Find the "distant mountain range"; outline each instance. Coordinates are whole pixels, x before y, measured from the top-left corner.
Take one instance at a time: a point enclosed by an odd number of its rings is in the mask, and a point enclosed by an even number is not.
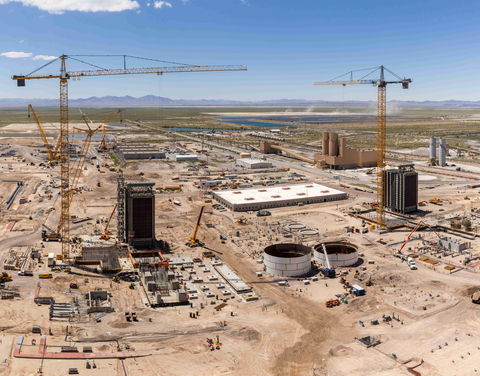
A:
[[[320,107],[341,107],[346,105],[356,107],[372,107],[376,106],[376,102],[372,101],[361,101],[333,102],[321,100],[315,101],[311,101],[300,99],[289,99],[254,101],[211,100],[204,99],[192,100],[173,99],[151,95],[140,97],[124,96],[120,97],[116,96],[93,97],[77,99],[70,99],[69,104],[73,106],[86,106],[93,107],[116,106],[124,107],[131,106],[212,106],[275,106],[279,107],[294,106],[307,107],[311,106]],[[480,101],[461,101],[457,100],[437,101],[400,101],[392,100],[387,103],[403,108],[473,108],[480,107]],[[42,107],[51,106],[55,107],[59,105],[59,99],[43,99],[39,98],[33,99],[8,98],[4,99],[0,99],[0,107],[22,107],[31,104],[37,107]]]

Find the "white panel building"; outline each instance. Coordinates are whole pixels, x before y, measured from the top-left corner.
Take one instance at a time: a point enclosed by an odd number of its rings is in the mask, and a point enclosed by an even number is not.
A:
[[[179,155],[175,155],[175,161],[196,161],[198,160],[198,156],[196,155],[190,155],[186,154],[182,155],[178,154]]]
[[[214,199],[227,208],[233,211],[245,211],[265,209],[303,204],[319,203],[324,202],[346,199],[347,193],[315,183],[303,183],[289,186],[281,185],[277,185],[270,187],[258,187],[250,189],[236,190],[216,191],[212,192]]]
[[[250,169],[273,168],[273,164],[265,160],[257,158],[243,158],[241,159],[237,159],[236,162],[237,165]]]

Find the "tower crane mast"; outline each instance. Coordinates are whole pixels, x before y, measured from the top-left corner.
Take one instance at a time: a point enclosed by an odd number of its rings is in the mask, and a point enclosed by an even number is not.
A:
[[[139,74],[155,74],[160,75],[167,73],[203,72],[224,71],[247,71],[246,67],[239,65],[193,66],[195,65],[187,65],[171,67],[133,68],[127,69],[125,65],[123,69],[105,69],[73,71],[67,71],[66,66],[66,61],[70,58],[77,61],[83,62],[70,55],[62,54],[59,58],[55,59],[27,75],[15,75],[11,78],[17,82],[17,86],[21,87],[25,86],[26,80],[47,79],[59,79],[60,83],[60,147],[61,183],[61,216],[60,220],[61,230],[61,244],[62,260],[68,260],[70,257],[70,250],[69,243],[70,239],[69,232],[70,183],[69,178],[70,173],[69,156],[69,137],[68,114],[68,80],[71,78],[77,79],[85,77]],[[36,72],[57,60],[61,60],[60,74],[49,75],[41,74],[36,74]]]
[[[353,75],[354,71],[349,72],[332,80],[328,81],[315,82],[314,85],[342,85],[344,86],[352,84],[370,84],[378,87],[377,122],[377,225],[379,229],[386,228],[385,211],[385,164],[386,142],[386,86],[389,84],[402,84],[402,89],[408,89],[412,79],[408,78],[402,78],[397,75],[382,65],[381,67],[363,69],[362,71],[374,69],[362,78],[357,80],[353,80]],[[380,75],[379,79],[363,79],[376,71],[380,71]],[[385,71],[393,75],[397,79],[392,81],[385,80]],[[350,75],[350,80],[336,80],[346,75]]]

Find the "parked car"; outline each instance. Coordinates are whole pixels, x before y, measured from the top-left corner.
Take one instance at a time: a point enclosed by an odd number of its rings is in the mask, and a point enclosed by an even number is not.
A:
[[[18,273],[19,276],[31,276],[35,275],[30,271],[27,271],[24,270],[20,271]]]

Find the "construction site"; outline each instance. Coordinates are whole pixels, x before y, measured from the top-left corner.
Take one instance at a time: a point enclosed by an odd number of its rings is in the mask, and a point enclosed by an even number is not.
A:
[[[0,374],[193,375],[473,375],[479,371],[480,329],[480,206],[478,202],[480,166],[474,164],[480,148],[457,154],[467,146],[450,146],[441,140],[438,159],[435,141],[430,134],[422,138],[424,153],[410,153],[387,146],[386,85],[399,84],[408,89],[411,79],[385,80],[383,65],[373,83],[379,90],[378,114],[372,121],[336,123],[312,127],[298,122],[301,133],[286,127],[275,133],[259,132],[195,131],[182,115],[177,122],[190,131],[178,132],[138,118],[129,119],[129,111],[115,110],[103,121],[90,121],[87,109],[82,110],[83,124],[76,126],[76,138],[68,121],[67,81],[81,73],[71,72],[57,76],[13,76],[20,86],[28,85],[28,79],[58,79],[61,89],[60,122],[48,126],[42,119],[42,108],[30,107],[29,114],[0,129],[0,187],[1,205],[0,280],[2,331],[0,338]],[[352,123],[376,129],[374,145],[353,145]],[[183,71],[246,70],[243,66],[188,67]],[[258,113],[253,109],[241,114],[247,119],[283,116],[284,112]],[[202,121],[218,125],[210,107],[197,116]],[[123,127],[109,127],[109,123],[121,112]],[[355,81],[329,81],[316,84],[347,85]],[[154,67],[148,72],[143,73],[170,73]],[[224,109],[217,109],[215,116],[222,119]],[[62,73],[68,58],[62,55]],[[308,116],[327,116],[311,112]],[[312,141],[300,139],[308,134]]]

